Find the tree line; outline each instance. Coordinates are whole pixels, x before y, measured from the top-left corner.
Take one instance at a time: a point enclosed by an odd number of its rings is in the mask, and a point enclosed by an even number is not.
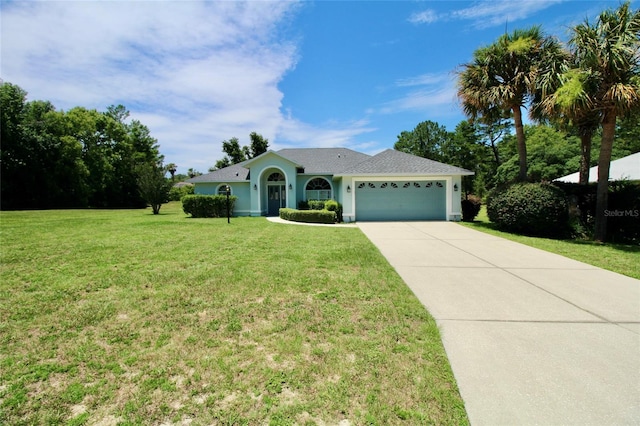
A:
[[[559,125],[571,126],[576,129],[581,140],[580,174],[582,183],[586,183],[591,155],[591,141],[597,130],[601,131],[598,161],[598,176],[595,229],[594,239],[604,242],[606,235],[606,217],[609,171],[616,131],[620,119],[637,114],[640,110],[640,11],[631,9],[629,1],[616,8],[602,11],[594,22],[587,20],[570,29],[570,38],[565,46],[557,38],[544,34],[539,26],[514,31],[501,36],[494,43],[476,50],[470,63],[463,64],[458,73],[458,95],[465,113],[471,120],[489,126],[508,116],[513,122],[518,160],[518,181],[527,181],[528,175],[526,135],[523,124],[523,108],[528,109],[530,118],[539,122],[549,122]]]
[[[51,102],[38,100],[27,102],[27,92],[18,86],[4,81],[0,86],[0,127],[2,142],[0,147],[1,187],[1,209],[81,208],[88,207],[104,208],[145,207],[146,203],[140,191],[141,174],[164,173],[162,166],[163,157],[160,153],[157,140],[151,136],[149,129],[138,120],[127,121],[130,112],[122,105],[110,106],[104,112],[78,107],[65,111],[57,110]]]
[[[445,126],[430,120],[418,124],[413,130],[401,132],[397,137],[394,149],[471,170],[475,175],[462,177],[462,191],[466,194],[473,194],[482,198],[492,189],[506,186],[519,179],[519,159],[516,136],[511,130],[511,124],[506,120],[492,127],[473,121],[460,121],[453,131],[448,131]],[[527,143],[527,182],[548,182],[565,175],[573,173],[579,169],[582,158],[580,129],[548,123],[524,125],[523,130]],[[612,159],[617,159],[640,151],[640,114],[619,121],[616,132],[616,143],[612,151]],[[600,131],[596,129],[593,150],[599,150],[599,139]],[[591,159],[589,167],[597,165],[597,159]]]

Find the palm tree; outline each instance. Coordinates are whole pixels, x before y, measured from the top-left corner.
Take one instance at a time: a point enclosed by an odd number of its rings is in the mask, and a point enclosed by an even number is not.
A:
[[[541,69],[552,68],[556,62],[554,58],[562,52],[561,45],[556,39],[544,35],[538,25],[524,30],[516,30],[509,34],[504,34],[494,44],[475,50],[473,61],[463,65],[463,70],[459,72],[458,87],[458,95],[466,115],[474,119],[487,114],[497,109],[512,112],[514,121],[519,159],[519,181],[525,181],[527,177],[527,158],[525,138],[522,119],[522,108],[527,106],[532,100],[535,93],[537,77]]]
[[[177,165],[174,163],[170,163],[166,166],[166,170],[171,174],[171,180],[174,181],[175,179],[175,174],[177,170]]]
[[[631,11],[629,1],[615,10],[606,10],[601,13],[593,26],[588,20],[572,29],[573,34],[569,42],[581,71],[586,76],[583,85],[597,88],[592,97],[593,106],[601,115],[602,138],[598,164],[598,177],[595,228],[594,238],[598,241],[604,241],[606,237],[606,210],[608,202],[608,184],[611,156],[618,116],[626,115],[640,108],[640,11]]]
[[[589,172],[591,160],[591,152],[592,138],[600,124],[602,114],[595,108],[593,97],[597,88],[588,82],[588,74],[579,68],[573,56],[567,63],[567,70],[562,73],[551,76],[544,75],[539,82],[539,98],[534,103],[533,114],[538,121],[552,120],[564,127],[573,126],[577,131],[581,141],[581,154],[579,174],[579,183],[586,185],[589,180]]]

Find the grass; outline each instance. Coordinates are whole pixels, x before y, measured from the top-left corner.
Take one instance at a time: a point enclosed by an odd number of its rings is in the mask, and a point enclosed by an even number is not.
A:
[[[187,219],[177,203],[170,203],[156,217],[147,210],[28,211],[0,213],[1,248],[0,281],[0,424],[210,424],[336,424],[346,419],[352,424],[468,424],[466,413],[434,321],[378,251],[358,229],[295,226],[270,223],[262,218],[207,219]]]
[[[604,244],[586,240],[555,239],[532,237],[513,234],[496,229],[495,225],[489,221],[484,205],[474,222],[460,222],[466,226],[491,234],[570,258],[605,269],[635,278],[640,280],[640,246],[608,243]]]

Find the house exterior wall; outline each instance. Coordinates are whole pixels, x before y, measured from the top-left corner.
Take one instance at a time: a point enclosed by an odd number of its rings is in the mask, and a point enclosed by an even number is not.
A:
[[[231,194],[238,197],[235,203],[233,213],[234,216],[250,216],[251,198],[250,190],[248,182],[233,182],[229,183],[223,182],[207,182],[205,183],[195,183],[194,192],[195,194],[208,195],[217,195],[219,187],[222,185],[229,185],[231,189]]]
[[[328,181],[331,186],[332,190],[332,199],[337,200],[338,186],[334,180],[332,175],[328,174],[299,174],[296,179],[297,181],[297,190],[295,195],[297,199],[296,204],[297,207],[297,202],[302,200],[307,201],[306,193],[306,189],[307,185],[312,179],[319,178],[323,178]]]
[[[286,201],[286,207],[291,208],[297,208],[296,194],[298,186],[297,181],[297,165],[275,154],[262,156],[251,163],[250,168],[251,172],[250,177],[251,199],[250,216],[261,216],[267,214],[267,180],[270,174],[274,172],[279,172],[284,175],[287,194]],[[291,189],[288,188],[291,184]]]

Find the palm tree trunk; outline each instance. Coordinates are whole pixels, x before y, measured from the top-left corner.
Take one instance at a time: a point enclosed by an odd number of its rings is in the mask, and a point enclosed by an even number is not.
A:
[[[591,153],[592,133],[584,133],[580,136],[581,140],[581,154],[579,176],[579,184],[583,185],[587,185],[589,181],[589,173],[591,158]]]
[[[516,134],[517,144],[517,148],[519,159],[519,170],[518,181],[523,182],[527,181],[527,154],[525,138],[522,120],[522,115],[521,110],[519,105],[512,108],[514,119]]]
[[[613,111],[606,111],[603,118],[602,125],[602,139],[598,165],[598,177],[596,206],[595,229],[594,239],[600,242],[604,242],[606,238],[606,232],[607,218],[606,211],[608,203],[608,185],[612,147],[614,141],[616,121],[616,113]]]

